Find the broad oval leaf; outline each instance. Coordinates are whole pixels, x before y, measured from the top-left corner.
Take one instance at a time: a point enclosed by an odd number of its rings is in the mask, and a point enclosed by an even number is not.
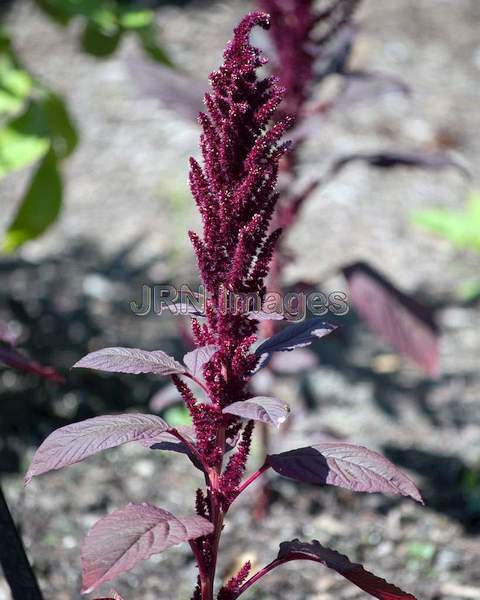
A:
[[[290,411],[289,406],[280,400],[269,397],[258,396],[243,401],[235,402],[223,409],[223,413],[233,414],[245,418],[260,421],[274,426],[278,428],[287,418]]]
[[[219,348],[215,345],[205,345],[207,346],[200,347],[186,354],[183,359],[184,363],[188,368],[191,374],[199,380],[203,381],[203,366],[208,363]]]
[[[180,374],[185,373],[185,368],[178,362],[174,358],[159,350],[155,351],[147,351],[135,348],[113,347],[103,349],[90,353],[84,357],[73,366],[75,368],[90,368],[104,371],[136,374],[147,373],[162,375]]]
[[[135,413],[130,414],[102,416],[89,419],[60,428],[47,437],[35,453],[25,479],[26,484],[35,476],[80,462],[94,454],[130,442],[154,438],[169,429],[168,424],[158,416]]]
[[[332,485],[359,492],[381,492],[409,496],[423,504],[421,495],[413,481],[383,456],[364,447],[342,442],[326,442],[269,456],[268,463],[275,471],[284,476],[297,480],[314,484]]]
[[[348,281],[352,301],[361,318],[365,320],[369,327],[401,354],[406,356],[412,360],[429,375],[434,377],[439,374],[439,352],[438,329],[429,310],[414,299],[399,290],[381,274],[365,263],[356,263],[342,269]]]
[[[260,356],[266,353],[268,354],[279,351],[290,351],[296,348],[308,346],[313,342],[331,333],[338,327],[326,322],[321,318],[317,317],[292,325],[286,327],[281,331],[268,339],[258,346],[254,353]]]
[[[173,514],[149,504],[130,504],[99,520],[91,529],[84,542],[81,555],[83,578],[83,593],[88,593],[103,583],[133,568],[137,563],[163,551],[176,544],[210,534],[213,530],[213,524],[199,516],[177,518]]]
[[[298,560],[309,560],[318,562],[335,571],[365,592],[380,600],[416,600],[415,596],[406,592],[364,569],[361,564],[353,563],[345,556],[329,548],[323,546],[317,541],[306,543],[296,539],[289,542],[283,542],[280,546],[278,559],[285,561]]]

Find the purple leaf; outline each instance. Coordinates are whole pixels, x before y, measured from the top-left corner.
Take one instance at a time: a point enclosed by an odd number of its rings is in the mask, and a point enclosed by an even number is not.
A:
[[[356,263],[343,269],[349,285],[351,299],[361,318],[365,320],[370,328],[394,348],[398,352],[408,357],[433,378],[439,375],[439,348],[438,329],[429,310],[411,297],[401,292],[389,281],[370,266],[364,263]]]
[[[314,484],[332,485],[359,492],[381,492],[409,496],[419,502],[423,503],[420,493],[413,482],[393,464],[381,455],[364,447],[340,442],[325,442],[273,455],[268,458],[268,463],[275,471],[284,476],[297,480]]]
[[[281,543],[278,558],[285,562],[295,560],[309,560],[320,563],[336,572],[365,592],[380,600],[417,600],[414,596],[405,592],[381,578],[365,570],[361,564],[353,563],[345,556],[333,550],[323,546],[317,541],[307,543],[296,540]]]
[[[469,177],[470,173],[463,163],[449,154],[444,152],[414,151],[390,150],[386,150],[375,153],[355,153],[342,157],[336,161],[331,168],[333,174],[337,174],[350,163],[356,161],[364,162],[374,167],[386,169],[397,167],[412,167],[438,171],[451,167],[456,168]]]
[[[317,317],[292,325],[286,327],[280,332],[269,338],[257,347],[254,353],[260,356],[266,353],[268,354],[279,351],[290,351],[296,348],[308,346],[314,341],[323,337],[334,331],[337,327],[322,320],[322,318]]]
[[[99,520],[89,532],[84,542],[81,555],[83,576],[83,593],[88,593],[103,583],[133,568],[137,563],[163,551],[174,545],[209,534],[214,530],[210,522],[199,516],[179,518],[168,512],[149,504],[130,504]]]
[[[121,415],[111,415],[92,418],[57,429],[37,449],[25,478],[26,485],[34,477],[52,470],[57,470],[81,461],[94,454],[129,442],[153,438],[169,428],[168,424],[158,416],[133,413]]]
[[[84,357],[73,366],[75,368],[90,368],[104,371],[136,374],[145,373],[151,373],[159,375],[168,375],[185,373],[185,368],[172,357],[160,350],[154,351],[148,351],[132,348],[114,347],[99,350],[89,354]]]
[[[0,362],[10,367],[23,372],[32,373],[44,379],[51,380],[60,383],[65,381],[64,377],[57,372],[54,368],[43,366],[27,357],[9,345],[0,345]]]
[[[223,413],[233,414],[245,418],[260,421],[274,426],[278,428],[287,418],[290,411],[289,406],[283,402],[275,398],[265,397],[260,396],[251,398],[246,400],[233,403],[223,409]]]
[[[215,345],[208,345],[196,349],[186,354],[183,359],[184,363],[188,368],[192,375],[201,381],[203,381],[203,368],[217,351],[218,347]]]

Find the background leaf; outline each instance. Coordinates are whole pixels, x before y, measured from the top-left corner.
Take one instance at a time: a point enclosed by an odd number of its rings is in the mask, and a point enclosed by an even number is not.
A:
[[[34,239],[43,233],[57,218],[61,209],[62,201],[62,182],[54,152],[49,152],[42,161],[32,179],[28,189],[12,222],[7,231],[3,243],[3,249],[8,252],[15,249],[26,241]]]
[[[362,319],[364,319],[370,328],[392,346],[396,351],[412,360],[430,376],[435,377],[439,375],[439,331],[433,319],[432,311],[398,289],[381,274],[366,263],[358,262],[343,268],[349,287],[352,302]]]

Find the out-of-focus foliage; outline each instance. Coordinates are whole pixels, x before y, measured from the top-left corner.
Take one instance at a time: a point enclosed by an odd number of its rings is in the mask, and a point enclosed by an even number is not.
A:
[[[470,249],[480,253],[480,193],[472,193],[468,200],[464,211],[454,211],[442,209],[433,209],[419,212],[414,215],[414,221],[418,224],[432,232],[437,234],[451,242],[456,247],[462,249]]]
[[[37,167],[1,244],[4,251],[13,251],[25,242],[41,235],[57,218],[62,206],[62,181],[60,163],[72,153],[78,142],[78,135],[63,99],[36,79],[23,67],[15,54],[11,40],[5,28],[0,27],[0,179],[12,173],[38,162]],[[168,66],[173,66],[166,52],[158,43],[154,12],[123,0],[35,0],[42,10],[61,25],[67,25],[76,18],[83,21],[81,40],[83,50],[98,57],[108,56],[114,52],[125,33],[131,32],[136,35],[146,53],[155,60]]]
[[[26,241],[35,238],[45,231],[56,219],[61,208],[62,200],[62,182],[59,164],[72,153],[78,143],[78,135],[62,99],[29,74],[22,66],[15,55],[9,37],[4,29],[0,29],[0,179],[37,161],[37,167],[2,242],[4,251],[12,251]]]
[[[81,19],[83,26],[81,37],[82,48],[87,52],[98,57],[110,56],[117,48],[124,34],[131,32],[135,34],[145,51],[155,60],[172,67],[172,62],[164,48],[159,44],[158,39],[154,11],[137,6],[127,0],[36,0],[39,7],[59,24],[67,25],[74,19]]]
[[[480,254],[480,192],[474,192],[469,195],[464,211],[455,211],[443,209],[433,209],[419,212],[414,214],[413,218],[415,222],[424,228],[448,240],[454,247],[464,250],[472,250]],[[472,301],[480,297],[480,280],[476,279],[464,281],[457,291],[463,301]]]

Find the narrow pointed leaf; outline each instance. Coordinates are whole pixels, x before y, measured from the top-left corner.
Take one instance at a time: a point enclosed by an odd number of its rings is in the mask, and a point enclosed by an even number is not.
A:
[[[27,357],[11,346],[6,344],[0,344],[0,362],[10,367],[26,373],[32,373],[42,378],[60,383],[64,381],[64,377],[60,374],[52,367],[44,366]]]
[[[81,555],[83,578],[83,593],[88,593],[103,583],[133,568],[137,563],[163,551],[174,545],[206,535],[213,531],[213,525],[204,518],[197,516],[182,518],[177,518],[173,514],[149,504],[130,504],[101,519],[92,527],[84,542]]]
[[[280,351],[290,351],[296,348],[308,346],[313,342],[329,334],[335,330],[336,326],[326,322],[319,318],[312,318],[296,324],[288,326],[275,335],[269,338],[257,347],[254,353],[260,356],[265,353],[269,353]]]
[[[73,368],[90,368],[104,371],[136,374],[145,373],[151,373],[159,375],[168,375],[185,373],[185,368],[172,357],[161,351],[147,351],[133,348],[113,347],[99,350],[87,355],[75,364]]]
[[[198,379],[203,380],[203,368],[217,351],[218,347],[215,345],[208,345],[196,349],[186,354],[183,359],[184,363],[188,368],[191,374]]]
[[[278,558],[286,562],[293,560],[309,560],[320,563],[336,572],[365,592],[380,600],[416,600],[415,596],[405,592],[381,578],[364,569],[361,564],[353,563],[345,556],[333,550],[323,546],[317,541],[306,543],[297,539],[289,542],[283,542],[280,546]]]
[[[236,402],[223,409],[223,413],[233,414],[245,418],[260,421],[274,426],[278,428],[287,418],[290,411],[289,406],[283,402],[275,398],[258,396],[242,401]]]
[[[351,299],[360,316],[364,319],[370,328],[387,342],[399,353],[409,358],[428,374],[434,377],[439,374],[439,349],[438,328],[433,319],[431,311],[414,299],[399,290],[381,274],[365,263],[355,263],[344,268],[343,271],[348,281]]]
[[[268,461],[269,465],[277,472],[282,475],[296,480],[313,484],[332,485],[359,492],[379,492],[409,496],[419,502],[423,503],[420,493],[414,483],[392,463],[383,456],[364,447],[340,442],[326,442],[269,456]]]
[[[107,449],[119,446],[129,442],[152,438],[168,430],[169,425],[158,416],[135,413],[130,414],[101,416],[89,419],[60,428],[53,432],[41,445],[36,452],[25,479],[26,484],[35,476],[80,462],[92,455]]]

